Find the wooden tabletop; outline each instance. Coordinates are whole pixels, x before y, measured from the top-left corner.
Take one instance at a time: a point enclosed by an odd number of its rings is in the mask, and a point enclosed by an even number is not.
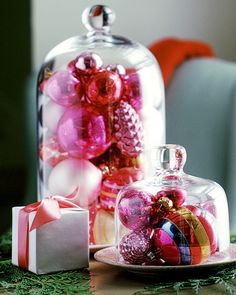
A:
[[[160,279],[155,278],[151,281],[138,275],[134,275],[119,268],[101,263],[91,258],[89,270],[92,278],[91,282],[91,286],[94,286],[95,294],[98,295],[132,295],[136,292],[142,290],[146,285],[154,283],[158,283]],[[218,285],[212,285],[202,288],[200,292],[201,295],[227,295],[226,291],[224,286]],[[175,291],[170,289],[166,289],[158,294],[172,295],[176,295]],[[194,291],[190,289],[185,290],[181,291],[181,295],[195,295]],[[232,283],[236,293],[236,278]],[[146,295],[150,295],[147,292]]]

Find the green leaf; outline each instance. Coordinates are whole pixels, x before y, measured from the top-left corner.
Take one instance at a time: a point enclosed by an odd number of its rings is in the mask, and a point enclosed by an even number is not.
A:
[[[13,266],[10,259],[9,259],[11,251],[11,233],[9,233],[4,236],[0,238],[0,292],[10,294],[19,295],[23,295],[27,294],[32,295],[56,295],[65,294],[69,295],[76,294],[85,295],[94,294],[90,285],[90,276],[88,270],[76,270],[64,272],[60,272],[53,274],[42,275],[38,275],[22,270],[17,267]]]

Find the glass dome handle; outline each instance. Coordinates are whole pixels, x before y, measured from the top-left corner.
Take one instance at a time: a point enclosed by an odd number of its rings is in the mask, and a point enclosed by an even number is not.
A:
[[[115,19],[115,14],[113,10],[112,10],[108,7],[104,5],[94,5],[85,9],[82,15],[82,21],[85,27],[90,31],[102,31],[109,32],[112,25]]]
[[[179,145],[168,144],[166,145],[157,147],[153,152],[153,160],[154,158],[157,163],[156,169],[175,170],[182,170],[184,165],[185,165],[186,159],[187,157],[185,148]]]

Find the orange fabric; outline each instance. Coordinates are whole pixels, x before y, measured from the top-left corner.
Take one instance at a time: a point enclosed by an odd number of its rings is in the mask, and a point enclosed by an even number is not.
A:
[[[213,57],[214,53],[212,49],[209,45],[205,43],[200,41],[186,40],[174,38],[168,38],[156,42],[150,45],[149,49],[153,54],[157,60],[160,66],[162,73],[165,87],[167,87],[170,80],[177,66],[184,62],[186,60],[195,57]]]

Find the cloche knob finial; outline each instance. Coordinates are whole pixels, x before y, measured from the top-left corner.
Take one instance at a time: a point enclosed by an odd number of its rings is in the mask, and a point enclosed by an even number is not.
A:
[[[82,21],[85,27],[90,31],[94,30],[97,31],[109,31],[111,26],[113,23],[115,19],[115,13],[108,7],[104,5],[94,5],[85,9],[82,15]]]

